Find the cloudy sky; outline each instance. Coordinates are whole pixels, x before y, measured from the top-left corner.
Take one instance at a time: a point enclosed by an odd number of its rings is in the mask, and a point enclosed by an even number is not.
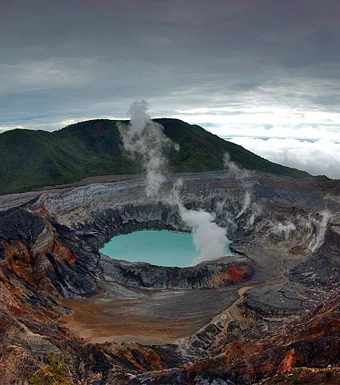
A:
[[[95,118],[127,118],[126,112],[133,100],[147,99],[152,117],[176,117],[191,123],[197,123],[216,134],[228,138],[274,161],[303,169],[315,174],[323,174],[340,179],[340,0],[60,0],[0,0],[0,131],[18,127],[53,131],[73,122]]]

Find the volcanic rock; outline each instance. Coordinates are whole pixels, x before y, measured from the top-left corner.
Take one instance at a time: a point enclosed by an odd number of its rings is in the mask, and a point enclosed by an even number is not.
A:
[[[16,206],[0,212],[0,384],[25,383],[42,368],[53,366],[53,360],[60,359],[64,367],[64,377],[73,382],[81,380],[88,384],[251,384],[278,374],[284,375],[300,367],[324,370],[329,366],[338,377],[339,356],[339,250],[340,186],[338,182],[318,182],[313,179],[299,180],[256,173],[236,178],[224,172],[181,175],[185,184],[180,198],[188,209],[202,209],[216,213],[216,222],[225,228],[232,243],[233,256],[205,262],[189,268],[171,268],[113,260],[100,253],[99,249],[114,235],[147,228],[188,231],[175,206],[164,199],[154,202],[144,195],[145,181],[141,178],[48,191]],[[173,175],[165,185],[161,194],[167,195],[177,177]],[[6,205],[11,206],[10,197],[6,197]]]

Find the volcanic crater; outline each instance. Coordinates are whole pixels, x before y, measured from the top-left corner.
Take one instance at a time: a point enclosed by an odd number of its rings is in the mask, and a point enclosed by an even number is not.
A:
[[[176,206],[163,200],[156,202],[145,195],[145,180],[141,177],[92,183],[76,187],[65,187],[33,194],[22,194],[18,205],[18,195],[3,197],[0,215],[1,256],[0,267],[1,292],[1,338],[3,346],[0,361],[0,373],[7,384],[15,378],[23,382],[39,368],[50,353],[62,356],[70,376],[90,384],[180,384],[219,380],[221,384],[251,384],[278,373],[284,374],[294,367],[338,365],[339,348],[339,253],[340,237],[339,182],[321,183],[313,179],[298,180],[254,172],[238,178],[227,172],[210,172],[169,176],[162,188],[163,193],[168,193],[179,176],[184,180],[180,198],[187,209],[214,212],[216,224],[226,229],[233,255],[185,268],[165,267],[114,260],[100,253],[99,249],[114,235],[145,229],[190,230],[181,219]]]

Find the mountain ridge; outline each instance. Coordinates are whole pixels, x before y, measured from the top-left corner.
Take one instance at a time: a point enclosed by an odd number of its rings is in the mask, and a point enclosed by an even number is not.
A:
[[[123,121],[104,119],[96,119],[76,123],[52,132],[17,129],[5,132],[0,135],[0,152],[2,159],[0,166],[0,194],[26,191],[43,187],[75,182],[87,177],[114,174],[128,174],[139,173],[143,171],[139,163],[126,156],[124,152],[118,128],[118,123],[128,123]],[[180,146],[179,152],[173,151],[169,153],[169,171],[178,172],[196,172],[220,170],[224,168],[223,155],[229,153],[231,161],[241,168],[265,172],[298,178],[311,177],[307,172],[276,164],[258,156],[238,145],[227,141],[209,132],[197,125],[191,125],[178,119],[166,118],[152,120],[162,125],[165,135]]]

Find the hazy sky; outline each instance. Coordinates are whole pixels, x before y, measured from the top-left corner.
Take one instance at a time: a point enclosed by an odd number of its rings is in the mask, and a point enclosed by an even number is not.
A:
[[[228,137],[252,150],[281,163],[287,162],[315,173],[327,173],[332,177],[340,177],[340,0],[334,0],[59,0],[0,0],[0,131],[16,127],[51,130],[58,129],[72,122],[100,117],[111,118],[127,118],[126,112],[133,101],[143,99],[149,101],[151,117],[176,117],[192,123],[197,123],[219,135]]]

